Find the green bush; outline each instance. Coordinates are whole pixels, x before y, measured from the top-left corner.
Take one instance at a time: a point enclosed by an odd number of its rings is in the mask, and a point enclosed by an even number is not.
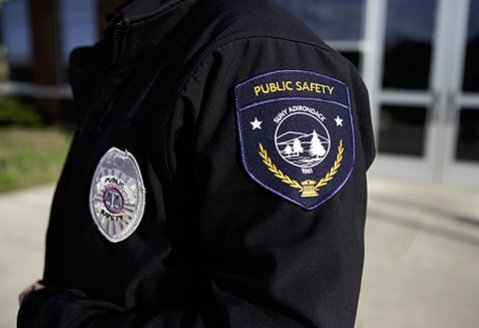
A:
[[[0,97],[0,125],[11,125],[34,126],[40,126],[42,123],[42,119],[41,115],[37,112],[30,106],[22,103],[18,100],[14,98],[8,97]]]

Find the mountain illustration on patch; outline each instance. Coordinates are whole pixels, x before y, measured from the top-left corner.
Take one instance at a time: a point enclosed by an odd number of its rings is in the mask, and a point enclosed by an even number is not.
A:
[[[329,152],[330,142],[328,138],[317,133],[315,129],[310,134],[292,131],[286,132],[276,138],[276,143],[278,151],[283,159],[293,165],[303,168],[311,168],[322,162]]]

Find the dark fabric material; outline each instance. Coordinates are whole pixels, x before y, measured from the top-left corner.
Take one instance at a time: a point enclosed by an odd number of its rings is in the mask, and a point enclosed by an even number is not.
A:
[[[354,67],[320,40],[302,24],[271,0],[198,0],[168,1],[136,0],[115,14],[118,29],[109,30],[98,55],[84,59],[79,51],[71,70],[75,96],[83,116],[55,194],[47,236],[44,281],[47,288],[30,295],[22,305],[18,318],[18,327],[354,327],[364,256],[364,224],[366,208],[366,171],[375,156],[367,92]],[[235,87],[255,76],[280,70],[293,70],[313,72],[342,81],[350,90],[350,108],[356,154],[351,175],[332,197],[313,210],[306,210],[266,189],[249,176],[242,162],[235,99]],[[142,174],[146,190],[146,207],[141,223],[131,236],[119,243],[110,243],[95,227],[88,207],[90,187],[99,160],[112,147],[128,151],[135,157]],[[139,11],[156,3],[159,9],[140,15]],[[139,19],[132,20],[128,13],[133,11]],[[74,72],[85,72],[76,79]]]

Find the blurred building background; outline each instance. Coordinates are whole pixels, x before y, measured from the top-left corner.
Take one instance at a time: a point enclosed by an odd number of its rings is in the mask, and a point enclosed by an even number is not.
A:
[[[370,91],[379,157],[373,168],[375,174],[408,178],[413,180],[455,183],[464,186],[479,186],[479,84],[479,0],[277,0],[301,18],[321,37],[355,64],[361,72]],[[33,103],[52,120],[75,120],[75,112],[72,108],[66,70],[70,51],[79,45],[91,45],[100,37],[105,14],[122,0],[3,0],[1,8],[0,91],[5,94],[15,95]]]
[[[0,93],[18,96],[25,102],[31,102],[50,120],[58,120],[75,121],[75,112],[72,108],[71,99],[71,92],[68,85],[67,74],[68,58],[72,49],[79,46],[92,45],[101,37],[105,15],[119,4],[120,0],[40,0],[1,0],[1,41],[3,45],[0,54]]]

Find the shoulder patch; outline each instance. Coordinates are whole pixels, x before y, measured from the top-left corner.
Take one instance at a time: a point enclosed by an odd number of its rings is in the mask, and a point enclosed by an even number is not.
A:
[[[103,156],[100,160],[95,171],[91,185],[89,201],[90,210],[93,220],[101,234],[108,240],[113,243],[117,243],[122,241],[132,235],[141,222],[143,216],[145,204],[145,189],[141,173],[136,160],[132,154],[127,151],[122,151],[115,147],[111,147]]]
[[[346,84],[336,79],[315,72],[292,70],[282,70],[262,74],[237,85],[235,89],[237,117],[241,154],[244,167],[253,180],[272,192],[308,210],[314,209],[332,197],[345,185],[351,174],[355,159],[355,142],[349,90]]]

